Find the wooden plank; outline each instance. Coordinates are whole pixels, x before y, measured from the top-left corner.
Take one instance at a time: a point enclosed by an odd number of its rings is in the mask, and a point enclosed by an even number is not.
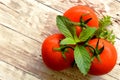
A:
[[[19,0],[15,1],[15,0],[6,1],[1,0],[0,3],[0,24],[2,24],[9,27],[9,28],[14,29],[14,30],[19,32],[30,37],[39,41],[42,42],[44,38],[53,33],[57,33],[58,32],[58,28],[57,30],[55,22],[56,18],[57,13],[58,14],[62,14],[42,4],[35,2],[37,1],[28,0],[30,1]]]
[[[116,65],[112,71],[113,72],[108,73],[108,75],[109,75],[119,80],[120,80],[120,72],[119,74],[120,69],[120,65]]]
[[[21,70],[17,68],[6,63],[2,61],[0,61],[0,80],[42,80],[40,79],[39,79],[36,77]]]
[[[114,45],[117,51],[118,58],[117,59],[117,64],[120,64],[120,46],[119,48],[120,44],[120,40],[116,39],[115,42],[115,44]]]

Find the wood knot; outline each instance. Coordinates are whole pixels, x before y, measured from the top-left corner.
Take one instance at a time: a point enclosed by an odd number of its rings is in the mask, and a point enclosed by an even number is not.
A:
[[[117,64],[120,66],[120,63]]]
[[[115,14],[118,16],[120,16],[120,14]]]

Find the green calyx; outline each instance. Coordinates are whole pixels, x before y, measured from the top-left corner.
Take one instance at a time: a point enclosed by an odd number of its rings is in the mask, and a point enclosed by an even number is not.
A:
[[[72,46],[62,45],[58,48],[53,48],[54,51],[58,51],[62,53],[63,58],[66,59],[65,53],[68,52],[68,48],[70,48],[74,50],[74,48]]]
[[[82,15],[80,18],[80,22],[79,26],[83,28],[84,28],[88,27],[87,23],[91,20],[93,19],[91,18],[90,18],[84,21],[83,18],[84,16],[88,15],[87,13],[86,15]]]
[[[107,40],[111,42],[112,43],[114,43],[115,36],[113,35],[112,31],[108,31],[106,27],[107,26],[111,24],[110,17],[108,16],[103,17],[99,22],[100,24],[99,23],[99,27],[98,29],[94,28],[88,26],[87,23],[93,18],[90,18],[84,21],[83,19],[83,15],[81,18],[80,16],[80,22],[73,22],[71,21],[67,18],[63,16],[58,15],[56,19],[57,25],[57,26],[59,30],[65,37],[65,39],[61,40],[60,43],[60,48],[57,48],[53,50],[61,51],[63,55],[64,58],[66,58],[64,54],[66,51],[67,53],[68,48],[70,48],[74,50],[74,54],[75,62],[78,68],[84,76],[85,75],[88,73],[88,72],[90,68],[91,64],[91,63],[95,57],[100,61],[100,55],[104,49],[104,45],[99,49],[98,47],[99,43],[99,39],[98,41],[95,48],[88,44],[89,40],[91,40],[93,38],[102,38]],[[74,27],[79,26],[82,28],[82,31],[78,37],[76,33],[76,28]],[[91,57],[89,53],[86,49],[86,47],[90,47],[89,48],[93,55],[91,59]],[[71,47],[71,45],[73,46],[75,47]]]
[[[84,45],[87,47],[88,47],[92,54],[91,62],[92,61],[93,61],[95,57],[99,60],[97,61],[101,61],[100,56],[100,54],[103,52],[104,48],[104,44],[103,47],[99,48],[101,49],[98,48],[99,44],[99,38],[98,40],[95,48],[87,43],[87,44]]]

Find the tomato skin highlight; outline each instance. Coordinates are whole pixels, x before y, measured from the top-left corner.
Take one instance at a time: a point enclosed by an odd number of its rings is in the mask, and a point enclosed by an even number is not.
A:
[[[117,57],[117,53],[115,48],[112,44],[105,40],[101,39],[100,39],[98,48],[99,48],[103,47],[104,44],[104,48],[104,49],[102,53],[101,52],[100,57],[101,61],[98,61],[97,57],[96,59],[95,57],[92,63],[91,67],[89,71],[89,74],[96,75],[101,75],[106,74],[111,71],[114,67],[116,63]],[[96,46],[98,39],[92,39],[94,40],[90,40],[89,43],[91,45],[94,47]]]
[[[86,20],[90,18],[92,18],[92,20],[91,20],[86,24],[91,27],[95,27],[98,28],[99,26],[99,21],[97,16],[94,11],[95,10],[93,10],[89,7],[87,6],[79,5],[77,6],[71,7],[71,8],[67,10],[64,14],[64,16],[70,19],[71,21],[76,22],[80,22],[80,17],[83,16],[83,20],[85,21]],[[82,15],[86,15],[84,16]]]
[[[59,51],[54,50],[54,48],[59,48],[60,46],[60,40],[64,39],[65,37],[61,34],[54,34],[46,38],[42,45],[42,56],[43,60],[47,67],[51,68],[51,69],[59,71],[62,70],[66,69],[70,67],[71,67],[72,64],[74,60],[74,57],[73,50],[68,48],[68,52],[65,52],[65,54],[66,58],[63,58],[62,53]]]

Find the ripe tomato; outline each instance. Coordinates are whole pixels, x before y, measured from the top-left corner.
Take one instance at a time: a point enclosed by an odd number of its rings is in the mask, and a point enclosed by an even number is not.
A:
[[[79,36],[82,30],[81,27],[77,26],[74,28],[76,28],[76,32],[77,36]]]
[[[65,12],[64,15],[66,17],[70,19],[71,21],[76,22],[80,22],[80,17],[83,16],[83,20],[85,21],[86,20],[90,18],[93,18],[86,24],[91,27],[95,27],[98,28],[99,27],[99,23],[97,15],[95,13],[90,7],[86,6],[78,5],[80,6],[76,6],[72,7]],[[78,28],[76,29],[77,35],[81,32],[81,29]],[[84,16],[82,15],[86,15]],[[77,30],[78,29],[80,30]]]
[[[93,27],[97,27],[98,29],[99,23],[97,16],[93,10],[89,7],[88,6],[84,6],[80,5],[82,6],[76,6],[72,7],[65,12],[64,15],[66,17],[70,19],[71,21],[78,22],[80,21],[80,17],[83,16],[83,20],[85,21],[86,20],[90,18],[91,18],[93,19],[89,21],[88,24],[89,26]],[[82,15],[86,15],[84,16]]]
[[[97,61],[99,60],[95,57],[92,63],[89,73],[93,75],[102,75],[107,73],[111,71],[115,65],[116,63],[117,57],[117,53],[115,48],[112,44],[105,40],[101,39],[99,41],[98,48],[99,48],[103,47],[104,44],[104,48],[104,49],[100,55],[100,57],[101,61]],[[89,43],[91,45],[94,47],[96,47],[96,46],[98,39],[92,39],[94,40],[90,40]]]
[[[54,34],[52,35],[45,39],[45,40],[42,45],[42,56],[43,60],[48,67],[54,70],[55,70],[59,71],[70,67],[74,61],[74,57],[73,50],[69,48],[68,47],[68,51],[64,53],[66,57],[65,59],[62,55],[62,52],[61,51],[57,51],[53,49],[55,48],[59,48],[60,46],[60,40],[64,39],[65,37],[61,34]]]

